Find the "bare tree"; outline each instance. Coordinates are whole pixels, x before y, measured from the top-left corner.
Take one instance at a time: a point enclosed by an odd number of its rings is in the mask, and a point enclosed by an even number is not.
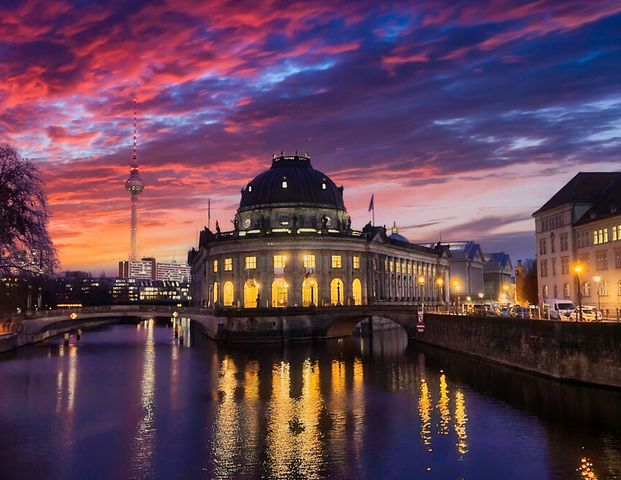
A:
[[[535,259],[529,258],[519,262],[516,271],[516,285],[518,297],[520,301],[524,301],[531,305],[537,305],[538,301],[537,263]]]
[[[0,143],[0,273],[51,273],[57,264],[56,253],[49,236],[47,226],[49,217],[46,195],[36,166],[28,160],[23,158],[12,146]]]

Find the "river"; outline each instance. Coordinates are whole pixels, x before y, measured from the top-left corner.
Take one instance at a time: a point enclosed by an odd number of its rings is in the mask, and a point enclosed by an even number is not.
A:
[[[621,393],[563,384],[420,345],[409,344],[403,330],[377,332],[372,341],[357,338],[270,346],[222,346],[184,328],[176,338],[170,324],[148,321],[137,324],[120,324],[85,332],[68,340],[54,339],[0,357],[0,479],[190,479],[231,478],[474,479],[621,478]]]

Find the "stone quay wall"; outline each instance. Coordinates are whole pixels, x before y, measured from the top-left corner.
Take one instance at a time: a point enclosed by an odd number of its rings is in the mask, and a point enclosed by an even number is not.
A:
[[[425,327],[423,332],[413,332],[411,338],[424,343],[456,351],[474,357],[502,364],[564,381],[617,388],[621,388],[621,324],[611,323],[587,323],[516,319],[500,317],[484,317],[425,314]]]

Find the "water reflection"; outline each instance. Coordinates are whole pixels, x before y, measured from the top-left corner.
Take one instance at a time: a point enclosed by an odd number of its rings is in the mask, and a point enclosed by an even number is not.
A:
[[[49,356],[41,354],[43,346],[25,350],[0,363],[0,378],[5,379],[0,395],[0,448],[0,478],[85,478],[98,460],[96,471],[104,478],[608,478],[621,475],[621,394],[584,389],[520,374],[434,349],[413,345],[404,350],[404,338],[396,331],[383,332],[373,338],[273,346],[224,346],[202,340],[194,334],[192,348],[182,348],[181,338],[190,338],[181,323],[160,327],[151,321],[86,333],[80,341],[50,343]],[[32,438],[42,424],[51,435]],[[38,470],[27,469],[39,459]]]
[[[144,353],[142,371],[142,377],[140,387],[140,403],[142,408],[142,412],[134,439],[132,458],[132,467],[133,477],[137,478],[152,477],[152,459],[156,436],[156,429],[154,428],[155,418],[155,405],[154,401],[156,380],[155,361],[154,320],[148,320],[139,325],[146,331],[146,339],[144,347]]]

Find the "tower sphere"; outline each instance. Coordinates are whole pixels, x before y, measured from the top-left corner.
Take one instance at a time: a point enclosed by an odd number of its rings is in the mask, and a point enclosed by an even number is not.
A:
[[[142,192],[144,188],[144,184],[139,174],[139,169],[138,165],[132,165],[130,168],[130,174],[125,184],[125,188],[128,193],[133,194],[138,194]]]

